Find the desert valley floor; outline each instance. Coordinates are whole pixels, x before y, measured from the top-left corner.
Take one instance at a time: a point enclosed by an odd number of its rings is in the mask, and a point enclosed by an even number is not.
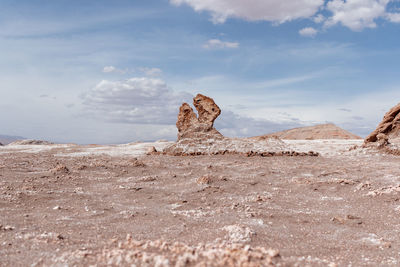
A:
[[[158,151],[168,146],[170,142],[136,143],[114,146],[42,145],[12,145],[0,147],[0,266],[72,266],[76,265],[191,266],[220,266],[234,264],[242,266],[345,266],[371,265],[398,266],[400,262],[400,157],[361,147],[362,140],[293,140],[285,141],[294,151],[319,152],[319,156],[263,156],[227,155],[178,156],[145,154],[153,145]]]

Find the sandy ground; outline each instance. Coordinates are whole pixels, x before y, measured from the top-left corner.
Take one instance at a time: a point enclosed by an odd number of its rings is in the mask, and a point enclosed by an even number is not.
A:
[[[171,144],[167,142],[139,143],[115,146],[41,145],[0,147],[0,266],[63,266],[84,265],[191,266],[241,265],[246,266],[345,266],[398,266],[400,262],[400,157],[363,149],[348,150],[362,142],[358,140],[327,140],[307,141],[284,141],[296,151],[313,151],[321,153],[318,157],[301,156],[247,157],[240,155],[189,156],[146,155],[147,148],[154,146],[160,150]]]

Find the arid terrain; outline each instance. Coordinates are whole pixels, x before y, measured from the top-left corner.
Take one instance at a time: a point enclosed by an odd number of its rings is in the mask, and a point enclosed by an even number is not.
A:
[[[361,148],[362,140],[283,140],[291,150],[319,152],[320,156],[247,156],[242,154],[230,155],[174,156],[145,153],[153,146],[160,152],[172,142],[141,143],[113,146],[43,145],[11,145],[0,147],[0,266],[90,265],[185,266],[214,266],[219,265],[266,266],[270,265],[287,266],[399,265],[400,259],[399,225],[400,221],[400,157],[383,153],[372,148]]]
[[[113,146],[61,144],[32,140],[22,140],[0,147],[0,264],[4,266],[73,266],[77,265],[112,266],[351,266],[367,265],[398,266],[400,262],[400,242],[398,238],[400,221],[400,163],[398,139],[400,115],[400,105],[391,109],[377,128],[366,140],[344,138],[351,134],[333,125],[299,128],[288,131],[294,140],[283,140],[276,137],[231,138],[223,136],[212,124],[222,111],[210,97],[199,94],[192,99],[197,115],[187,102],[180,107],[177,124],[179,139],[175,142],[133,143]],[[310,140],[300,140],[306,134]],[[333,139],[326,139],[330,134]]]

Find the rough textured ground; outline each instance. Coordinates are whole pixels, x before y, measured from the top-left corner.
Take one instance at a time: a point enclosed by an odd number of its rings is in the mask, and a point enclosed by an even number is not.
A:
[[[363,142],[355,140],[329,140],[307,141],[293,140],[284,142],[295,151],[315,151],[321,153],[319,157],[300,156],[250,157],[238,155],[190,156],[144,155],[147,148],[155,146],[158,151],[172,143],[165,142],[149,144],[139,143],[118,146],[22,145],[0,147],[0,266],[96,265],[181,266],[226,266],[230,265],[253,266],[341,266],[345,265],[396,266],[400,265],[400,157],[379,153],[372,149],[348,149]]]
[[[192,155],[201,154],[205,155],[235,153],[247,154],[256,153],[258,154],[263,153],[267,154],[286,153],[298,153],[292,150],[285,142],[277,138],[229,138],[221,136],[216,138],[212,137],[204,139],[203,136],[199,138],[182,139],[170,146],[164,149],[164,152],[170,155]]]
[[[322,124],[320,125],[305,127],[296,128],[274,133],[265,136],[274,136],[278,137],[282,139],[291,140],[307,140],[330,139],[345,139],[349,140],[356,139],[360,139],[362,138],[341,128],[333,124]]]

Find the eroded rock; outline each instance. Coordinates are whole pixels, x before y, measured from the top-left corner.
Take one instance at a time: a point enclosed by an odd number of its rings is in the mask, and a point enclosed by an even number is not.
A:
[[[377,142],[380,146],[384,146],[389,144],[393,141],[398,142],[400,138],[400,103],[390,109],[385,115],[383,119],[376,129],[365,139],[365,144]]]
[[[198,113],[198,117],[188,103],[183,103],[179,110],[178,119],[176,125],[178,129],[178,140],[186,138],[205,138],[209,135],[220,137],[222,136],[213,126],[215,119],[220,115],[221,111],[219,107],[215,103],[213,99],[208,97],[201,94],[199,94],[193,99],[193,103]]]
[[[164,149],[162,153],[179,156],[183,156],[229,154],[241,154],[249,156],[309,156],[309,153],[299,153],[291,151],[290,147],[277,137],[249,138],[230,138],[224,136],[214,128],[214,122],[221,113],[221,110],[212,98],[199,94],[193,99],[193,104],[198,113],[198,117],[189,104],[183,103],[179,110],[178,119],[176,123],[178,130],[178,139],[176,143]]]
[[[213,99],[208,97],[201,94],[199,94],[193,99],[193,103],[198,112],[198,121],[205,124],[210,128],[212,128],[215,120],[221,113],[221,112],[220,108],[216,105]]]
[[[176,123],[176,125],[180,134],[185,132],[194,125],[198,122],[197,117],[190,105],[186,103],[183,103],[179,110],[178,119]]]

